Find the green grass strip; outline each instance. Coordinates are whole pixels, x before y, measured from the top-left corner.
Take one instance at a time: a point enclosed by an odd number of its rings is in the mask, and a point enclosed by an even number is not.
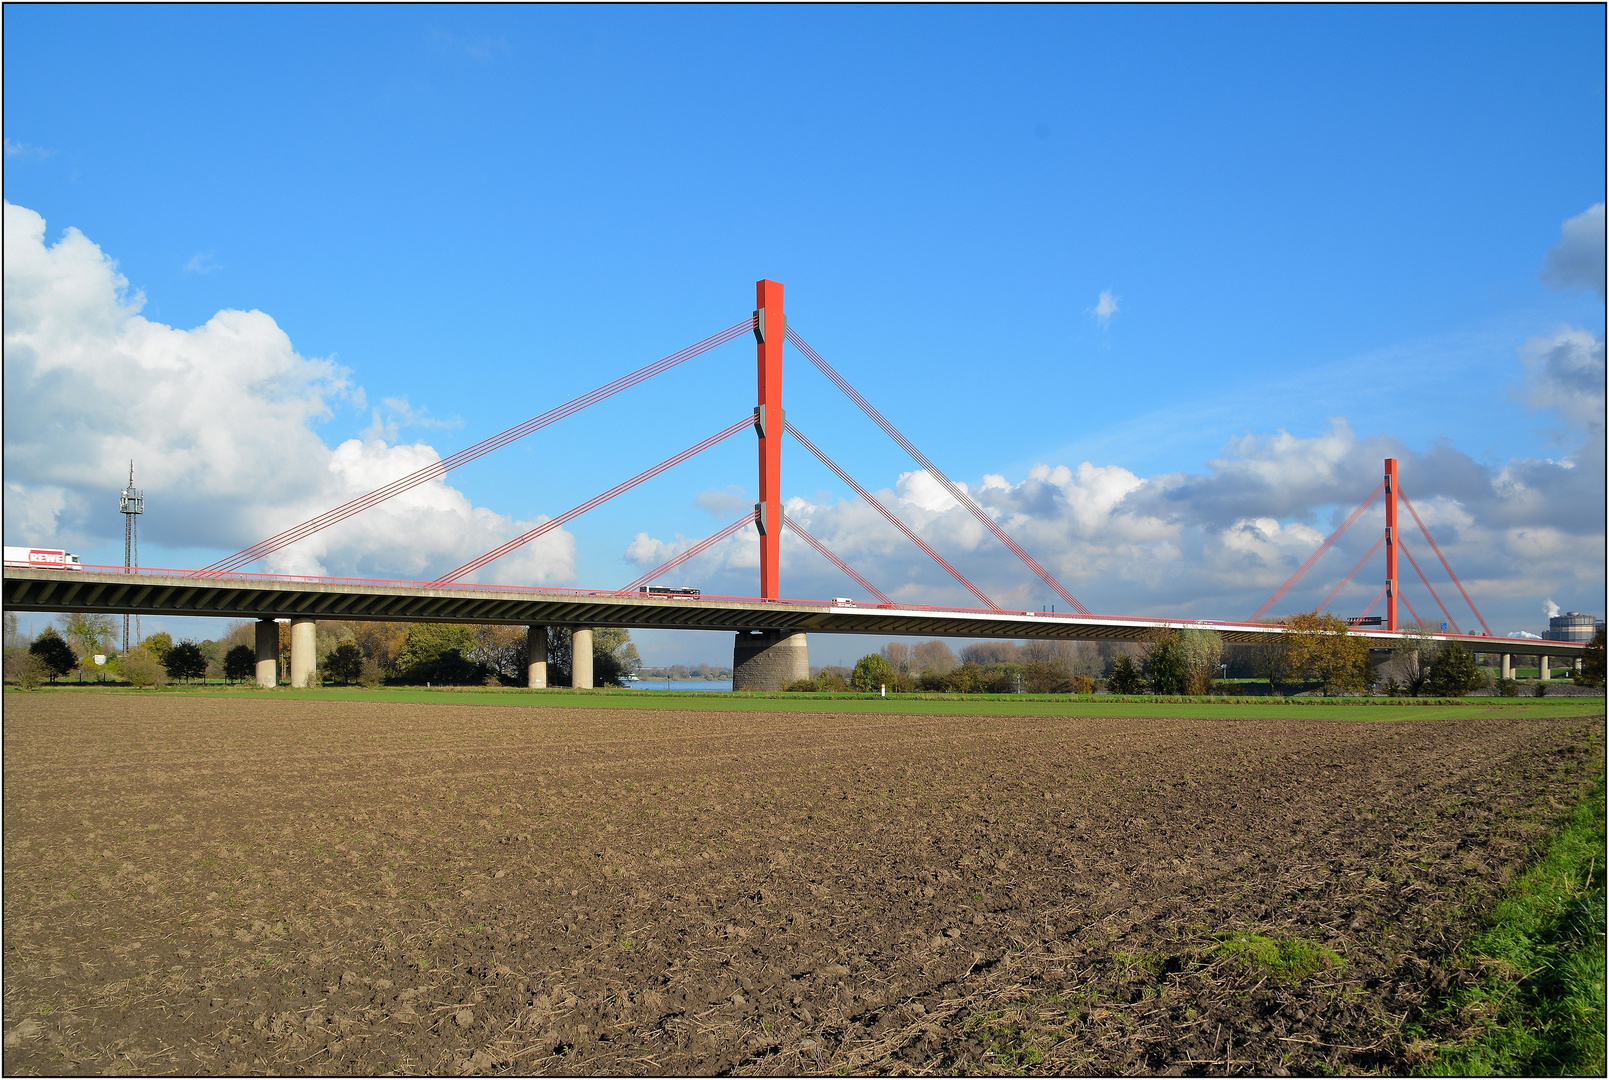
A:
[[[1460,954],[1464,965],[1478,972],[1476,985],[1454,992],[1437,1015],[1474,1023],[1477,1032],[1468,1042],[1440,1048],[1422,1072],[1429,1075],[1605,1075],[1605,921],[1605,784],[1600,778],[1590,796],[1577,807],[1543,857],[1514,883],[1492,913],[1488,926]]]
[[[1387,721],[1493,717],[1513,718],[1565,718],[1605,714],[1603,698],[1516,699],[1252,698],[1224,699],[1046,695],[965,695],[899,694],[885,698],[864,694],[828,694],[673,691],[604,688],[575,691],[564,687],[537,691],[512,688],[427,688],[417,687],[288,689],[262,690],[248,686],[227,689],[214,685],[138,691],[120,687],[42,690],[33,692],[185,695],[291,701],[306,700],[559,708],[642,709],[723,712],[851,713],[889,715],[1022,716],[1214,719],[1319,719]]]

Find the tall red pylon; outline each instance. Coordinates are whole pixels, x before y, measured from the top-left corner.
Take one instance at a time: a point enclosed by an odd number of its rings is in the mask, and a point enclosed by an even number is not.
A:
[[[779,599],[780,538],[783,527],[781,496],[781,451],[785,422],[782,402],[783,349],[786,329],[783,284],[766,279],[757,282],[754,331],[757,342],[757,400],[754,422],[758,437],[759,475],[756,520],[760,543],[760,598]]]
[[[1384,462],[1385,525],[1386,569],[1386,629],[1393,632],[1398,629],[1397,608],[1398,590],[1398,460],[1388,457]]]

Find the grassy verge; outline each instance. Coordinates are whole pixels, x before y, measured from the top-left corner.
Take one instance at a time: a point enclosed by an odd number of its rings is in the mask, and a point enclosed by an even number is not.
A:
[[[1463,717],[1562,718],[1604,714],[1603,699],[1516,699],[1268,698],[1209,698],[1046,695],[984,695],[902,694],[881,698],[874,695],[737,692],[688,692],[623,689],[574,690],[559,688],[537,691],[509,688],[427,688],[417,687],[287,689],[261,690],[251,686],[171,686],[159,691],[136,691],[125,688],[60,687],[35,693],[131,693],[249,697],[280,700],[318,700],[562,708],[659,709],[719,712],[858,713],[888,715],[1037,716],[1226,719],[1336,719],[1377,721],[1446,719]]]
[[[1488,926],[1462,951],[1460,959],[1475,981],[1451,994],[1431,1020],[1459,1032],[1455,1042],[1440,1045],[1418,1071],[1430,1075],[1605,1075],[1605,844],[1605,785],[1600,779],[1589,798],[1579,805],[1543,857],[1518,879],[1492,913]]]

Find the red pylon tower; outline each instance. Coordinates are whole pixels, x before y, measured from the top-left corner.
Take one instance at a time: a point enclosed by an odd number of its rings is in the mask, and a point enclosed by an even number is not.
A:
[[[1388,457],[1384,462],[1385,527],[1386,573],[1386,630],[1393,631],[1398,630],[1397,608],[1398,586],[1398,460]]]
[[[757,365],[758,403],[755,410],[755,425],[758,436],[759,474],[757,521],[760,543],[760,597],[767,599],[779,599],[780,537],[783,526],[780,468],[784,421],[782,401],[783,349],[786,325],[784,309],[784,286],[778,282],[762,279],[757,284],[754,334],[757,340]]]

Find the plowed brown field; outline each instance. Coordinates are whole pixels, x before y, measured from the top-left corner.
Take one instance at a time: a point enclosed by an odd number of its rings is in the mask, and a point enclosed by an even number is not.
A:
[[[6,1072],[883,1072],[934,1071],[1256,1072],[1405,1069],[1416,1051],[1401,1032],[1446,977],[1439,966],[1485,905],[1602,767],[1603,718],[1402,722],[925,717],[410,705],[118,693],[7,695],[4,725],[4,1064]],[[1248,931],[1294,948],[1283,968],[1225,949],[1225,940]]]

